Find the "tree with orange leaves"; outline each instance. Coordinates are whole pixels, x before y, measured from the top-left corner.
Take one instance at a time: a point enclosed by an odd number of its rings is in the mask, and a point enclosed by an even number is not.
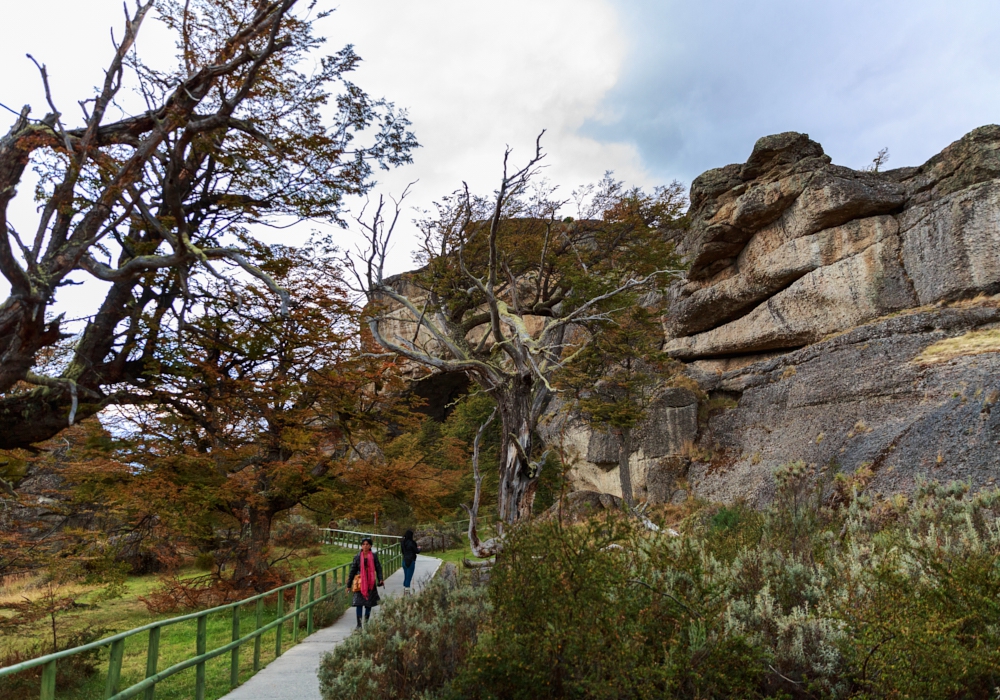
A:
[[[204,295],[207,303],[191,311],[187,323],[168,332],[154,376],[140,396],[133,397],[133,408],[121,411],[118,432],[130,435],[129,448],[114,457],[133,471],[127,491],[152,500],[166,488],[177,510],[210,515],[209,529],[222,518],[237,533],[231,552],[234,581],[257,586],[270,564],[268,546],[273,518],[338,480],[363,471],[381,489],[406,489],[396,482],[408,473],[393,460],[380,465],[358,458],[360,444],[384,442],[389,427],[406,419],[386,358],[363,351],[357,315],[330,260],[303,250],[279,248],[261,252],[261,267],[290,293],[287,313],[270,289],[256,281],[213,281],[191,295]],[[169,510],[171,505],[159,499],[157,508]]]

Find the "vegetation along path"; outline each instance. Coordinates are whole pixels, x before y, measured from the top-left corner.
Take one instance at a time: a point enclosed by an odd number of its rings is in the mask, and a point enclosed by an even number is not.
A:
[[[333,624],[304,639],[232,692],[224,696],[221,700],[321,700],[317,673],[322,656],[355,631],[356,621],[354,614],[345,614]],[[426,581],[433,577],[441,563],[441,559],[418,554],[413,581],[414,588],[418,591]],[[403,594],[403,572],[401,568],[385,580],[385,590],[379,593],[384,597]],[[374,607],[373,614],[378,614],[380,607]]]

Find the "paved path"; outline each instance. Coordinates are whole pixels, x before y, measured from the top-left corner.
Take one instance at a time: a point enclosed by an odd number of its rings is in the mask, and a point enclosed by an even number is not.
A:
[[[220,700],[320,700],[318,669],[323,656],[351,634],[356,629],[356,617],[352,608],[332,625],[314,633],[286,651],[283,655]],[[441,563],[440,559],[418,554],[413,582],[417,590],[434,575]],[[403,589],[403,571],[401,569],[385,580],[385,587],[380,593],[381,597],[400,595]],[[372,611],[373,617],[381,611],[377,605]]]

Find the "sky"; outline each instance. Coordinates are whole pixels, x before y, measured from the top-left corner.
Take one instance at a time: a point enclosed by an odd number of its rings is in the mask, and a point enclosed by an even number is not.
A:
[[[504,147],[512,147],[515,164],[529,157],[536,135],[545,128],[546,177],[565,193],[612,170],[627,182],[649,188],[676,179],[687,185],[704,170],[746,160],[757,137],[788,130],[809,133],[837,163],[862,168],[885,146],[891,155],[887,167],[918,165],[976,126],[1000,121],[1000,7],[995,0],[839,0],[830,3],[807,0],[549,0],[319,0],[319,7],[337,10],[318,26],[330,53],[351,42],[364,60],[352,79],[372,95],[384,97],[407,109],[420,144],[412,164],[381,176],[377,192],[395,196],[414,181],[406,206],[421,210],[467,181],[474,191],[489,192],[498,184]],[[16,109],[29,102],[37,115],[46,111],[37,72],[23,54],[30,53],[48,66],[57,102],[70,105],[90,95],[111,53],[109,28],[121,29],[120,0],[35,0],[7,7],[0,33],[0,103]],[[415,236],[406,214],[390,260],[390,273],[408,269]],[[155,21],[146,23],[139,50],[166,57],[172,53],[169,39]],[[324,222],[310,222],[282,235],[289,242],[301,241]],[[16,202],[20,216],[31,217],[31,206],[23,193]],[[14,116],[0,108],[0,131],[6,131]],[[347,248],[356,240],[349,231],[336,233]]]

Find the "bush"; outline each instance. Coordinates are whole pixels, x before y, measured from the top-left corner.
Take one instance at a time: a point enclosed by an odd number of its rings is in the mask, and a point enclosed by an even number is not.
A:
[[[207,572],[212,571],[215,565],[215,555],[211,552],[201,552],[196,555],[194,562],[194,565],[198,570]]]
[[[390,602],[366,633],[353,637],[322,666],[324,697],[417,698],[424,700],[526,700],[530,698],[823,699],[939,698],[977,700],[1000,696],[1000,489],[972,493],[969,484],[920,482],[911,497],[868,495],[871,470],[860,470],[849,478],[829,480],[800,462],[778,470],[775,504],[761,513],[741,505],[706,507],[683,520],[683,537],[671,537],[613,510],[568,527],[551,518],[510,530],[488,585],[490,607],[473,590],[450,591],[444,583],[425,597]]]
[[[322,697],[327,700],[350,698],[358,700],[425,698],[425,693],[446,687],[477,641],[480,623],[488,616],[489,606],[484,588],[455,587],[440,579],[433,579],[419,595],[393,598],[382,604],[382,610],[362,631],[349,637],[322,661],[319,672]]]
[[[534,698],[992,698],[1000,685],[1000,490],[971,495],[967,485],[920,483],[912,499],[867,497],[864,479],[842,481],[829,506],[803,484],[812,474],[799,463],[782,470],[775,506],[761,514],[741,506],[707,508],[684,521],[684,537],[668,537],[614,513],[571,528],[552,522],[534,523],[511,532],[491,577],[492,620],[461,672],[436,697],[476,700]]]
[[[495,612],[490,637],[480,645],[454,685],[455,697],[522,699],[539,697],[596,698],[725,697],[753,685],[762,671],[760,655],[739,635],[726,634],[725,569],[705,556],[693,540],[668,539],[662,551],[653,552],[633,521],[614,515],[579,527],[563,528],[556,521],[520,528],[511,535],[493,573],[491,589]]]
[[[64,692],[76,688],[97,672],[102,648],[98,648],[73,655],[57,662],[56,683],[57,691]],[[43,666],[39,666],[10,676],[0,677],[0,697],[9,698],[22,698],[37,697]],[[52,645],[44,642],[39,642],[33,646],[8,653],[0,658],[0,667],[7,667],[45,655],[53,653]],[[67,637],[58,645],[58,651],[85,645],[109,635],[112,631],[102,628],[88,628]]]

